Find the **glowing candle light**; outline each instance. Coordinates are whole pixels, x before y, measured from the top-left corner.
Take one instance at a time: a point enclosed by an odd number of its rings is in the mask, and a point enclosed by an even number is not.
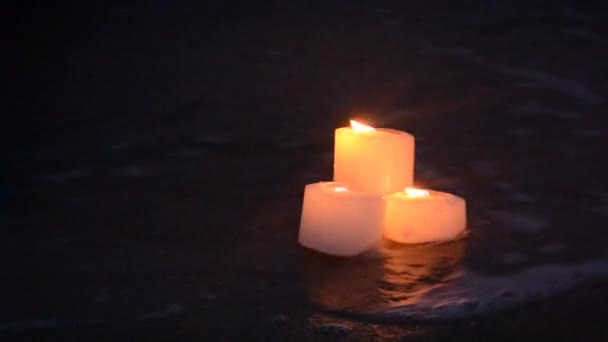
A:
[[[372,127],[358,122],[359,121],[351,120],[350,121],[351,126],[355,131],[366,132],[375,131],[375,128]]]
[[[453,239],[462,234],[466,228],[466,203],[464,199],[449,193],[410,188],[406,188],[405,190],[385,197],[385,213],[384,234],[387,239],[403,243],[420,243],[434,241],[441,241]]]
[[[409,188],[406,188],[404,192],[410,197],[425,196],[429,196],[429,192],[425,190],[408,187]]]
[[[351,189],[361,192],[379,194],[383,195],[401,191],[406,187],[411,186],[413,182],[414,162],[414,137],[410,134],[401,131],[381,128],[377,129],[351,119],[351,127],[344,127],[336,129],[335,134],[334,175],[334,181],[346,183]]]
[[[323,182],[306,185],[305,190],[299,234],[299,243],[308,248],[328,254],[342,256],[351,256],[359,254],[375,247],[382,237],[382,225],[384,213],[383,201],[381,196],[352,191],[344,184],[333,182]]]

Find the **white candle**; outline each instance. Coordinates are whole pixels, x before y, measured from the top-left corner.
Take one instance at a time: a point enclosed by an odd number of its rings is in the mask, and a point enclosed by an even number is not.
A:
[[[382,237],[384,209],[382,197],[380,196],[352,191],[344,184],[335,182],[323,182],[306,185],[305,190],[299,234],[299,243],[304,246],[328,254],[342,256],[353,256],[375,247]]]
[[[403,191],[384,197],[386,211],[385,215],[384,232],[385,237],[396,242],[407,243],[420,243],[434,241],[450,240],[462,234],[466,228],[466,204],[464,199],[449,193],[408,188]]]
[[[334,181],[341,182],[349,185],[353,190],[362,192],[380,194],[388,194],[400,191],[413,184],[414,162],[414,137],[410,134],[401,131],[389,129],[375,129],[351,120],[352,127],[344,127],[336,129],[335,134],[334,173]]]

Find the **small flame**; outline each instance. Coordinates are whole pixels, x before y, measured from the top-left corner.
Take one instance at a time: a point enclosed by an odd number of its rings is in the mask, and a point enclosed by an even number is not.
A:
[[[354,120],[350,120],[351,127],[356,131],[363,131],[365,132],[374,131],[376,130],[372,127],[358,122]]]
[[[404,192],[409,196],[416,197],[429,196],[429,192],[425,190],[413,188],[407,187]]]
[[[337,192],[344,192],[349,190],[345,187],[337,186],[333,189]]]

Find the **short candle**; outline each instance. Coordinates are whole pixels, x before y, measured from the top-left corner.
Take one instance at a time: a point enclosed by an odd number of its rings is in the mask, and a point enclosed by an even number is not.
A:
[[[334,181],[348,184],[350,188],[357,191],[384,195],[400,191],[412,185],[414,170],[414,150],[415,140],[411,134],[401,131],[390,129],[375,129],[351,119],[351,127],[336,128],[335,135],[334,168]]]
[[[321,182],[306,185],[305,189],[299,235],[299,243],[308,248],[328,254],[342,256],[353,256],[375,247],[382,238],[382,225],[384,213],[384,207],[382,197],[377,195],[365,194],[353,191],[345,184],[334,182]]]
[[[408,188],[402,191],[384,197],[386,209],[385,215],[384,232],[385,237],[396,242],[407,243],[421,243],[435,241],[443,241],[456,238],[466,230],[466,203],[463,198],[444,192]]]

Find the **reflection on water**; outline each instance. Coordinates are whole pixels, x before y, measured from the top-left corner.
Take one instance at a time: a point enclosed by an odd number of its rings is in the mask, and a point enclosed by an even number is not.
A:
[[[441,284],[460,267],[461,261],[465,253],[465,239],[439,244],[405,245],[384,241],[376,252],[352,258],[338,258],[311,252],[307,253],[304,258],[304,268],[308,293],[313,303],[327,310],[360,314],[378,312],[391,307],[411,303],[418,296]]]
[[[385,241],[372,253],[352,258],[340,258],[323,255],[309,251],[304,258],[305,285],[311,301],[323,310],[331,313],[363,316],[394,320],[432,320],[459,319],[482,316],[551,297],[594,279],[608,276],[608,258],[595,259],[581,263],[557,263],[535,266],[504,274],[490,275],[473,271],[462,263],[468,241],[462,240],[439,244],[405,245]]]
[[[465,253],[465,240],[463,239],[448,243],[407,246],[389,242],[384,245],[382,250],[384,257],[384,276],[380,289],[386,304],[390,306],[410,303],[416,296],[426,292],[437,285],[442,283],[452,274],[461,267],[461,262]]]

